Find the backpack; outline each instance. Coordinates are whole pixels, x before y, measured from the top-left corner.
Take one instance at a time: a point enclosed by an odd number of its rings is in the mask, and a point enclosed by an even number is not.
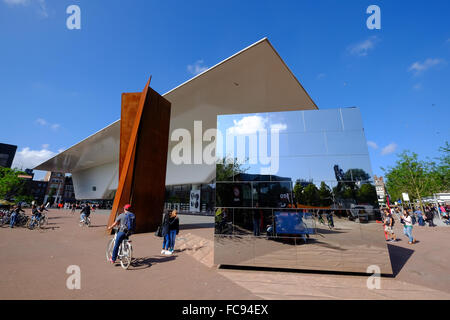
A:
[[[134,214],[130,212],[127,212],[125,215],[125,223],[127,231],[126,233],[129,235],[130,235],[135,232],[136,224],[136,219]]]

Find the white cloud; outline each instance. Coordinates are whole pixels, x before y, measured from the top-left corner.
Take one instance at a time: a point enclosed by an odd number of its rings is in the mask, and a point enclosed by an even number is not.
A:
[[[195,62],[196,63],[192,65],[188,65],[187,68],[188,72],[189,72],[194,75],[200,74],[201,73],[207,70],[209,68],[206,66],[202,66],[203,62],[203,60],[199,60]]]
[[[36,121],[36,123],[41,124],[39,125],[46,126],[48,124],[46,120],[41,118],[38,118]]]
[[[378,145],[376,143],[372,141],[367,141],[367,145],[372,148],[374,149],[378,149]]]
[[[373,49],[374,49],[375,45],[379,40],[376,36],[372,36],[367,39],[358,43],[349,46],[347,49],[350,54],[358,56],[367,56],[369,51]]]
[[[287,129],[287,125],[282,123],[276,123],[278,124],[273,124],[270,126],[271,130],[273,130],[282,131]]]
[[[21,169],[25,169],[29,168],[31,169],[45,161],[57,154],[47,149],[48,144],[45,144],[41,150],[32,150],[28,147],[23,148],[22,150],[16,153],[12,166]]]
[[[49,144],[43,144],[42,147],[44,149],[48,149],[49,148]]]
[[[413,87],[415,90],[420,90],[422,88],[422,84],[420,83],[415,84]]]
[[[268,130],[267,123],[268,125],[268,119],[261,116],[254,115],[256,116],[247,116],[238,121],[233,119],[234,126],[230,128],[228,132],[233,135],[247,135],[254,134],[261,130]],[[282,131],[287,129],[287,125],[282,123],[275,123],[270,125],[270,130],[275,130]]]
[[[387,155],[395,152],[397,148],[397,144],[395,143],[391,143],[389,144],[382,149],[381,154],[383,155]]]
[[[27,5],[29,2],[29,0],[3,0],[3,2],[9,5]]]
[[[244,135],[247,134],[253,134],[260,130],[264,130],[268,121],[268,119],[260,116],[246,116],[248,117],[244,117],[240,120],[239,121],[233,120],[234,124],[234,126],[230,128],[229,129],[230,134]]]
[[[37,7],[37,11],[39,15],[45,18],[49,16],[47,8],[47,5],[45,0],[4,0],[2,1],[8,5],[13,6],[18,5],[27,6],[31,4],[35,4]]]
[[[326,74],[324,73],[320,73],[317,75],[317,79],[320,79],[318,80],[325,78],[326,76]]]
[[[48,126],[52,129],[56,131],[57,130],[62,126],[59,124],[52,124],[50,123],[46,120],[42,118],[37,118],[35,122],[40,125],[43,126]]]
[[[416,76],[431,68],[435,66],[444,64],[447,62],[443,59],[434,58],[428,58],[422,63],[418,61],[414,62],[408,69],[408,71],[414,72]]]

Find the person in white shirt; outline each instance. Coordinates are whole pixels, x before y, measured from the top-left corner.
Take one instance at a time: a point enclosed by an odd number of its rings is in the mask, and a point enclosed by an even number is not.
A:
[[[416,239],[413,238],[412,233],[413,224],[412,222],[412,218],[409,211],[411,211],[409,208],[407,211],[406,209],[404,213],[401,217],[404,223],[404,227],[403,231],[406,236],[408,236],[409,240],[408,244],[412,244],[416,242]]]

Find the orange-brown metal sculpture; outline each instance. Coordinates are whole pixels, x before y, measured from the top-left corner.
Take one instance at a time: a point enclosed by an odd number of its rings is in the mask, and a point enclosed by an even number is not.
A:
[[[171,103],[149,87],[151,77],[141,93],[123,93],[122,98],[119,167],[119,182],[108,224],[111,225],[126,203],[130,203],[136,216],[136,233],[154,231],[160,222],[164,204],[165,186]]]

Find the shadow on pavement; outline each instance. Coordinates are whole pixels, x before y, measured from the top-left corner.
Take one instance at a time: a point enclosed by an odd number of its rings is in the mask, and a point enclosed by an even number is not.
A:
[[[393,276],[396,277],[401,270],[412,255],[414,252],[414,250],[404,248],[389,244],[387,244],[388,249],[393,273]]]
[[[180,224],[180,230],[192,229],[209,228],[214,228],[215,223],[195,223],[193,224]]]
[[[138,258],[134,258],[129,269],[127,270],[138,270],[148,268],[153,264],[166,262],[171,261],[176,259],[176,256],[168,256],[166,257],[154,257]]]
[[[108,226],[106,225],[90,225],[89,228],[95,228],[102,227],[106,228]]]

